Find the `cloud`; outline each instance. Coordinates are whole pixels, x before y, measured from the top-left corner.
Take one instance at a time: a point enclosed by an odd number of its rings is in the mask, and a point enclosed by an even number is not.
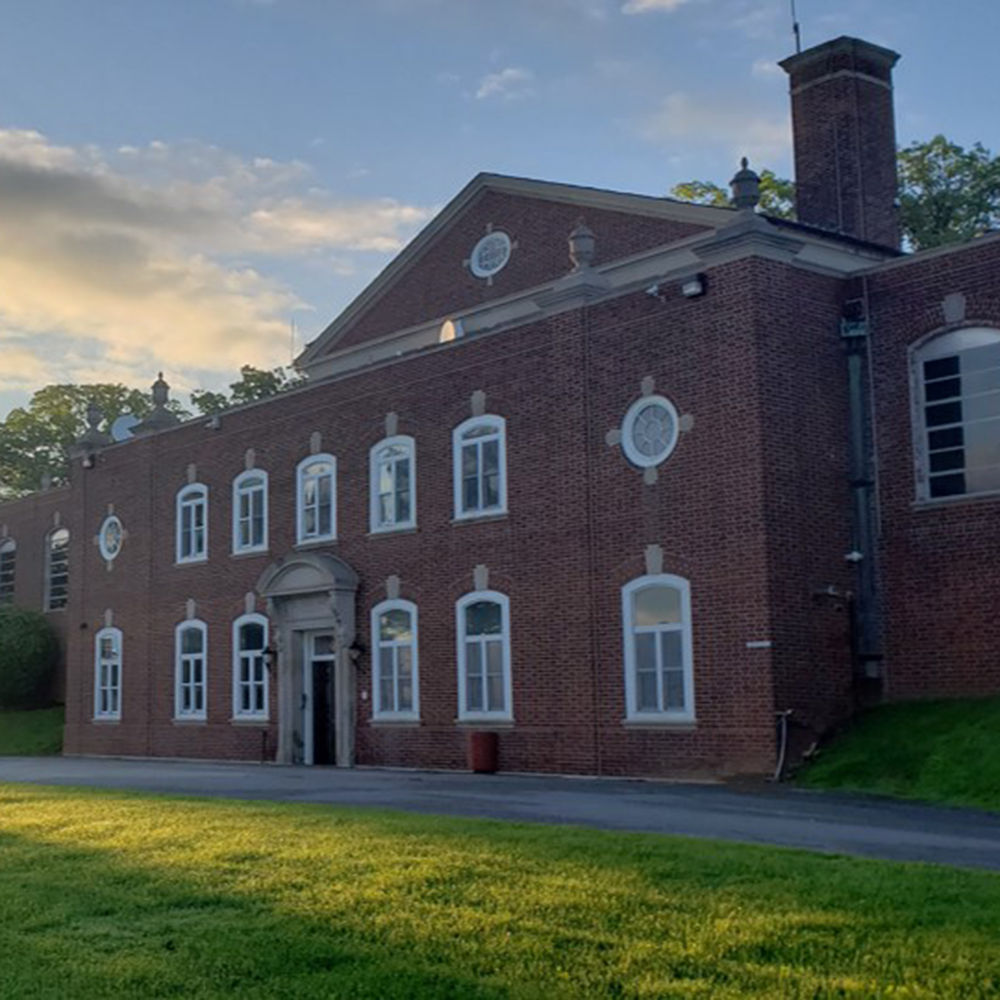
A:
[[[624,14],[629,15],[657,12],[672,13],[689,2],[691,0],[626,0],[621,9]]]
[[[775,60],[770,58],[762,57],[755,60],[751,67],[751,74],[755,77],[763,79],[785,79],[785,73]]]
[[[257,157],[245,158],[203,143],[124,145],[114,149],[60,146],[34,130],[0,130],[0,389],[104,375],[144,386],[157,368],[173,371],[178,385],[190,380],[193,372],[231,376],[241,364],[272,365],[287,362],[288,317],[294,309],[309,308],[289,287],[272,276],[282,260],[334,256],[337,274],[351,273],[351,255],[394,253],[430,216],[433,210],[387,198],[349,199],[308,185],[312,173],[306,164]]]
[[[677,143],[691,140],[725,146],[736,157],[747,155],[761,168],[776,160],[785,158],[791,145],[790,123],[784,116],[769,117],[743,108],[730,97],[693,97],[683,92],[674,92],[663,98],[657,110],[640,123],[639,130],[646,139],[659,143]]]
[[[520,67],[507,67],[495,73],[491,73],[484,77],[475,95],[477,99],[499,98],[506,100],[512,100],[528,97],[534,94],[533,85],[534,75],[530,70]]]

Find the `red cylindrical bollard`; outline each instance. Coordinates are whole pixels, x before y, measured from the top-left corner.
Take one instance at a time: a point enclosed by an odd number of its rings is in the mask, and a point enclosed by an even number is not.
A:
[[[469,734],[468,752],[469,768],[476,773],[495,773],[498,768],[498,736],[496,732],[486,731],[474,731]]]

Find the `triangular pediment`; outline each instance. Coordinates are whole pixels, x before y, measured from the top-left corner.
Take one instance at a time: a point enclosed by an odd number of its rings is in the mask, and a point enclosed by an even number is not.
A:
[[[331,355],[348,352],[417,325],[446,319],[560,278],[571,269],[567,245],[569,234],[582,218],[597,237],[597,265],[679,241],[731,222],[733,211],[658,198],[481,173],[465,187],[386,268],[359,297],[310,344],[297,363],[307,371]],[[504,234],[511,246],[504,267],[491,275],[478,274],[472,265],[473,249],[490,233]]]

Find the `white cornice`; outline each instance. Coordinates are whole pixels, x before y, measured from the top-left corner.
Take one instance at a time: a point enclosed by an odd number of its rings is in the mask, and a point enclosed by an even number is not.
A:
[[[443,316],[373,339],[363,344],[330,353],[303,366],[312,381],[374,365],[440,344],[441,329],[446,320],[460,321],[463,337],[441,347],[459,348],[463,340],[536,321],[592,302],[608,300],[657,283],[676,282],[690,274],[751,257],[778,261],[796,268],[843,278],[867,271],[880,255],[877,250],[828,239],[822,236],[772,224],[765,217],[749,213],[727,214],[731,225],[589,269],[583,274],[571,271],[561,278],[455,314]]]
[[[616,192],[607,190],[485,173],[481,173],[466,185],[390,263],[352,303],[308,345],[295,364],[308,370],[334,347],[337,340],[360,315],[388,292],[398,279],[417,259],[436,236],[440,233],[483,191],[490,190],[517,196],[656,218],[670,219],[680,222],[714,228],[729,222],[734,215],[731,209],[697,205],[666,198]]]

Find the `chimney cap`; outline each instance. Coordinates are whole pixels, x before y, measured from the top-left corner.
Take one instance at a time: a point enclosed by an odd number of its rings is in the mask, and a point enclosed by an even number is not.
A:
[[[831,67],[837,69],[851,68],[864,72],[865,63],[885,74],[889,74],[900,58],[900,54],[892,50],[861,39],[849,36],[841,36],[805,50],[780,61],[778,65],[791,76],[822,59],[836,60],[837,56],[846,57],[848,65]]]

